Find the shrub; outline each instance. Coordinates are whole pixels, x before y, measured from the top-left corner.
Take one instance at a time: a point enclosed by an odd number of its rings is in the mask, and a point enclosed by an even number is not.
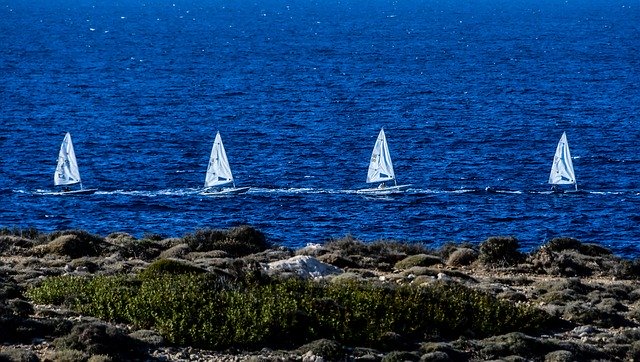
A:
[[[27,349],[16,348],[10,347],[3,347],[0,353],[0,362],[12,362],[16,361],[23,362],[38,362],[39,360],[38,356],[33,352]]]
[[[65,349],[61,350],[58,350],[47,353],[45,361],[50,361],[71,362],[83,362],[87,361],[90,356],[86,353],[82,351],[76,350]]]
[[[337,342],[332,340],[324,339],[313,341],[297,349],[302,355],[310,351],[316,356],[320,356],[328,360],[344,360],[346,356],[345,349]]]
[[[437,264],[441,264],[442,260],[438,257],[430,255],[422,254],[415,255],[411,255],[399,261],[395,265],[395,269],[407,269],[415,266],[428,267]]]
[[[430,252],[422,244],[416,243],[405,243],[390,241],[378,241],[371,243],[365,243],[354,238],[349,235],[343,238],[331,240],[323,247],[340,255],[347,256],[348,260],[357,260],[356,265],[363,268],[371,268],[390,271],[395,264],[408,256],[422,254],[427,254]]]
[[[162,251],[161,246],[154,240],[145,238],[140,240],[132,239],[123,239],[125,238],[119,240],[121,248],[119,250],[123,257],[128,258],[134,258],[144,260],[151,260],[159,255]]]
[[[28,302],[21,299],[12,299],[6,301],[7,306],[13,315],[21,317],[27,317],[34,313],[34,309],[32,305]]]
[[[48,278],[39,286],[28,290],[26,294],[33,301],[40,304],[57,304],[73,308],[80,312],[98,316],[105,319],[122,321],[127,319],[130,303],[140,283],[132,278],[121,276],[78,277],[74,276],[56,276]]]
[[[519,245],[518,240],[514,237],[490,237],[480,245],[479,260],[486,265],[507,266],[512,266],[524,260],[524,255],[518,251]]]
[[[11,255],[20,254],[21,249],[27,249],[32,247],[34,243],[32,240],[18,236],[10,235],[0,235],[0,252],[7,255]]]
[[[161,252],[159,256],[161,258],[183,258],[191,251],[188,245],[184,243],[183,244],[179,244],[171,247]]]
[[[164,236],[160,234],[156,233],[145,232],[143,236],[143,239],[153,241],[160,241],[164,239]]]
[[[501,301],[489,295],[457,284],[435,283],[423,287],[379,285],[347,282],[326,284],[292,279],[235,285],[236,284],[213,283],[210,274],[165,274],[156,278],[142,279],[138,282],[118,277],[99,277],[91,278],[56,277],[45,280],[42,285],[30,290],[28,295],[39,303],[66,302],[79,311],[105,319],[123,321],[139,327],[157,329],[169,342],[218,349],[223,349],[232,346],[240,348],[257,348],[266,346],[289,347],[324,338],[342,343],[378,347],[388,341],[390,335],[397,335],[408,343],[422,340],[426,336],[454,337],[469,333],[484,336],[514,331],[534,331],[549,324],[554,319],[542,311]]]
[[[0,301],[8,299],[17,298],[21,297],[21,289],[18,285],[13,279],[5,277],[4,275],[0,275]]]
[[[456,250],[449,254],[447,262],[447,265],[456,267],[461,266],[467,266],[473,263],[478,258],[478,254],[475,250],[468,248],[461,248]]]
[[[181,261],[170,259],[159,259],[146,267],[139,275],[141,279],[155,278],[167,274],[177,275],[180,274],[201,274],[206,273],[206,270]]]
[[[100,355],[117,356],[121,358],[138,356],[142,356],[142,344],[138,341],[128,336],[120,330],[112,326],[103,323],[91,322],[75,325],[69,335],[59,338],[54,341],[54,345],[59,349],[66,349],[82,351],[90,355]]]
[[[110,234],[104,239],[108,242],[118,245],[124,245],[132,242],[136,240],[136,238],[130,234],[123,232],[115,232]]]
[[[60,231],[55,231],[48,235],[48,240],[52,241],[56,239],[61,236],[70,235],[75,235],[81,242],[91,244],[99,244],[104,242],[104,238],[98,235],[92,234],[84,230],[62,230]]]
[[[597,244],[590,243],[586,243],[581,245],[580,250],[579,248],[580,253],[588,256],[592,256],[596,257],[601,256],[605,256],[612,255],[612,252],[608,249],[604,247]]]
[[[16,236],[22,238],[33,240],[37,240],[44,235],[35,228],[29,228],[25,229],[17,228],[11,228],[4,227],[0,229],[0,235],[7,236]]]
[[[100,255],[106,246],[102,238],[94,236],[83,231],[78,231],[72,230],[70,231],[56,232],[49,235],[52,241],[45,245],[39,245],[34,248],[35,254],[44,254],[49,253],[77,258],[85,256],[96,256]]]
[[[581,245],[582,245],[580,241],[574,238],[566,237],[556,237],[551,240],[543,246],[547,249],[556,252],[560,252],[564,250],[579,250]]]
[[[198,230],[192,234],[185,235],[184,240],[193,251],[200,252],[216,250],[221,250],[226,252],[231,256],[239,257],[255,253],[266,250],[269,246],[263,233],[253,227],[244,225],[225,230],[204,229]]]

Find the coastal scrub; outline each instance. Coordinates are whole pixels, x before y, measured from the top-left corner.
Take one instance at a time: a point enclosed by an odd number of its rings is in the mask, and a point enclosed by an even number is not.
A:
[[[89,314],[106,320],[129,323],[140,328],[156,328],[169,342],[215,349],[222,349],[231,347],[260,348],[265,346],[290,347],[322,338],[336,340],[342,343],[379,347],[390,333],[397,334],[406,340],[418,342],[431,337],[488,336],[515,331],[537,331],[554,321],[547,313],[530,307],[513,305],[486,294],[455,283],[434,283],[422,286],[400,286],[375,283],[349,282],[328,283],[294,279],[231,283],[207,273],[185,273],[181,271],[175,274],[164,272],[153,278],[143,272],[144,277],[105,276],[97,277],[80,277],[59,276],[46,279],[40,286],[30,289],[28,295],[34,302],[44,304],[63,304],[83,313]]]

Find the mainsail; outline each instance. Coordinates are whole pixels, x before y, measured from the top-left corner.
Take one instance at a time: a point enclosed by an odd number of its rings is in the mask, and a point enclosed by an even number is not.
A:
[[[215,138],[210,157],[204,186],[205,188],[221,186],[226,184],[233,183],[233,177],[222,140],[219,131]]]
[[[367,179],[367,183],[383,182],[395,179],[395,176],[391,159],[383,127],[380,131],[373,149],[368,171]]]
[[[81,183],[81,180],[78,166],[70,133],[66,133],[59,152],[58,161],[54,176],[54,185],[58,186],[63,185],[71,185]]]
[[[549,178],[549,183],[554,185],[569,184],[573,184],[577,187],[574,169],[568,143],[566,137],[566,133],[563,132],[562,136],[557,146]]]

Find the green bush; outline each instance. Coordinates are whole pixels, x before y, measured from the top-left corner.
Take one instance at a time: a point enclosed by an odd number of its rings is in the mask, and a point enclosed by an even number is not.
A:
[[[156,277],[167,274],[171,274],[175,275],[182,274],[201,274],[206,273],[206,270],[189,264],[185,262],[171,259],[159,259],[147,266],[139,275],[143,279],[147,279]]]
[[[518,251],[519,243],[515,237],[491,237],[479,245],[479,260],[486,265],[505,266],[512,266],[524,260],[524,255]]]
[[[221,250],[226,252],[231,256],[236,257],[248,255],[266,250],[270,246],[263,233],[253,227],[244,225],[225,230],[213,229],[201,229],[192,234],[188,234],[184,236],[184,240],[189,246],[192,251],[203,252],[215,250]]]
[[[579,250],[582,244],[578,239],[567,237],[556,237],[549,241],[544,247],[551,251],[558,252],[565,250]]]
[[[311,281],[288,280],[236,285],[212,279],[210,274],[177,274],[163,273],[155,278],[97,277],[93,278],[55,277],[45,280],[41,285],[30,290],[27,295],[37,303],[66,304],[77,310],[103,319],[126,322],[141,328],[155,328],[171,343],[218,349],[230,348],[290,347],[325,338],[346,344],[379,347],[392,333],[407,341],[423,340],[427,336],[455,337],[469,333],[479,336],[495,335],[512,331],[535,331],[554,320],[547,314],[539,310],[510,304],[483,293],[455,284],[436,283],[426,287],[378,285],[352,282],[323,284]]]
[[[395,268],[402,270],[417,266],[424,267],[428,267],[437,264],[442,264],[442,260],[436,256],[424,254],[419,254],[415,255],[411,255],[399,261],[395,264]]]

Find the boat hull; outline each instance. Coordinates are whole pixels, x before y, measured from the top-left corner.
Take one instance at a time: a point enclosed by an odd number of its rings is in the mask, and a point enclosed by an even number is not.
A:
[[[88,195],[93,194],[98,190],[96,189],[82,189],[78,190],[71,190],[67,191],[55,192],[51,193],[51,195]]]
[[[359,194],[370,195],[387,195],[392,194],[401,193],[407,190],[411,185],[397,185],[395,186],[390,186],[382,188],[375,188],[361,189],[357,191]]]
[[[250,188],[251,187],[241,187],[237,188],[224,188],[220,190],[212,191],[206,191],[201,193],[201,195],[210,196],[222,196],[227,195],[242,194],[247,192]]]

